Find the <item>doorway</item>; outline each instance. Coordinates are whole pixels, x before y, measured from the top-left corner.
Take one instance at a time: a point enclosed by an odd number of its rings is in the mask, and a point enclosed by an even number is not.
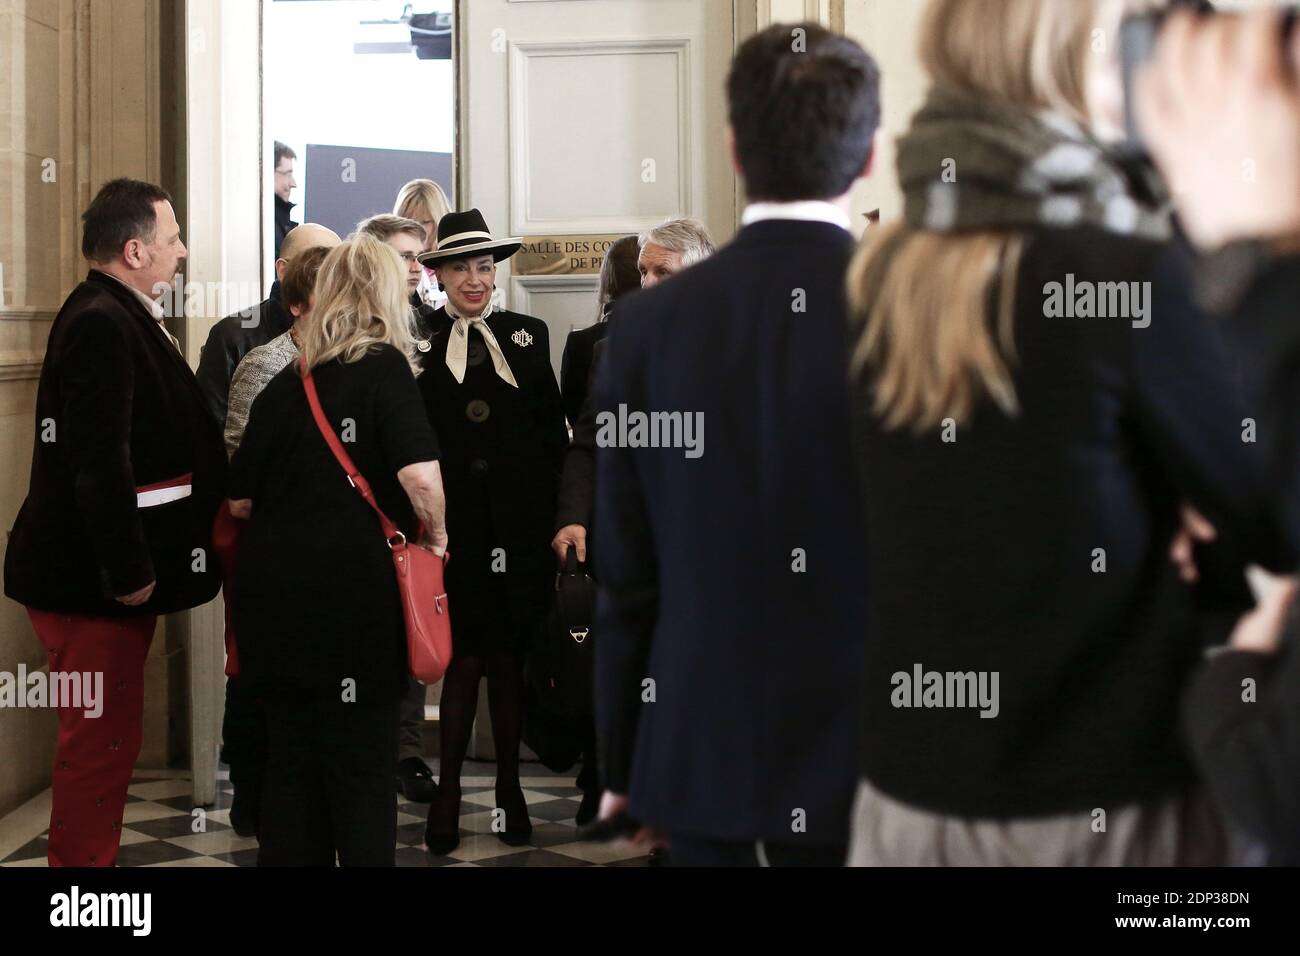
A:
[[[292,221],[321,223],[345,238],[361,220],[375,214],[393,212],[398,190],[412,179],[431,179],[450,197],[455,195],[455,69],[453,61],[454,0],[263,0],[263,152],[274,169],[274,144],[284,143],[295,155],[286,165],[293,170]],[[274,242],[264,242],[263,271],[269,282],[273,278]],[[274,209],[276,182],[273,170],[266,180],[266,210]]]

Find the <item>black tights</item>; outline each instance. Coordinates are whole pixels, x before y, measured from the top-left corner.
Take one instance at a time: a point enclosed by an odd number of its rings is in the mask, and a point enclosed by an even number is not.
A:
[[[479,680],[486,675],[488,683],[488,697],[497,767],[496,786],[500,788],[517,788],[519,784],[519,752],[522,724],[523,690],[523,661],[520,655],[504,652],[485,657],[455,656],[445,674],[439,712],[440,734],[440,789],[453,785],[459,790],[460,775],[471,737],[477,707]]]

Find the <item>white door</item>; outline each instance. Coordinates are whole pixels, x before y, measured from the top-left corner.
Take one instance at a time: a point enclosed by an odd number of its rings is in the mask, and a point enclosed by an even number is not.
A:
[[[524,276],[504,262],[497,277],[509,307],[547,321],[556,373],[567,333],[596,320],[600,237],[635,234],[670,217],[692,216],[702,220],[719,243],[733,235],[736,217],[734,179],[725,143],[725,79],[733,47],[733,3],[727,0],[462,0],[459,8],[460,106],[458,182],[459,206],[481,209],[493,233],[537,240],[574,236],[573,272]]]

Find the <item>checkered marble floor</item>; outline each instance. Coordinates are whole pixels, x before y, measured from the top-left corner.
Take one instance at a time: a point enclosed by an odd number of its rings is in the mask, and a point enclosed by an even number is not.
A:
[[[461,844],[448,856],[433,857],[422,844],[428,805],[412,804],[398,793],[396,865],[408,867],[453,866],[532,867],[569,866],[644,866],[648,860],[640,850],[578,841],[574,819],[581,795],[571,774],[557,775],[536,764],[522,765],[521,782],[534,827],[528,847],[507,847],[491,831],[491,809],[494,805],[494,764],[466,761],[462,778]],[[217,803],[202,812],[202,830],[192,802],[188,772],[137,771],[130,786],[124,816],[119,866],[256,866],[257,840],[238,836],[227,821],[233,792],[224,769],[219,775]],[[46,791],[0,820],[0,867],[45,866],[51,793]],[[437,776],[437,761],[430,761]]]

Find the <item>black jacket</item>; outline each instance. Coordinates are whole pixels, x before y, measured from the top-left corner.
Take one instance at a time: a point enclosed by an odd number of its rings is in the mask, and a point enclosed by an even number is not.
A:
[[[596,384],[597,415],[630,411],[701,414],[705,425],[703,455],[687,459],[684,448],[600,447],[597,454],[595,534],[600,594],[594,632],[599,765],[608,788],[630,795],[630,816],[667,831],[723,840],[768,840],[830,847],[845,841],[855,787],[861,664],[868,588],[860,510],[853,476],[846,381],[844,275],[855,244],[846,230],[821,222],[769,221],[749,225],[718,254],[615,306]],[[792,289],[805,290],[806,312],[792,310]]]
[[[607,321],[600,321],[591,326],[570,332],[566,340],[561,363],[560,386],[565,414],[570,425],[576,428],[583,404],[589,396],[594,349],[606,336],[608,329]]]
[[[1255,446],[1243,445],[1241,392],[1216,327],[1189,299],[1190,282],[1177,256],[1160,244],[1088,229],[1043,230],[1029,237],[1020,267],[1016,299],[1013,377],[1021,412],[1009,417],[986,403],[945,442],[940,430],[887,431],[873,413],[870,376],[856,389],[873,597],[867,644],[864,772],[873,785],[892,797],[929,811],[965,817],[1017,818],[1114,808],[1181,792],[1194,776],[1178,735],[1179,697],[1202,653],[1204,635],[1189,589],[1179,580],[1167,553],[1186,500],[1204,513],[1241,558],[1284,570],[1296,560],[1294,545],[1281,533]],[[1050,283],[1152,283],[1148,327],[1134,327],[1134,317],[1061,318],[1045,310]],[[996,708],[957,706],[960,683],[948,673],[998,679]],[[950,697],[924,699],[930,673],[942,675]]]
[[[1274,657],[1231,650],[1211,658],[1201,667],[1184,703],[1184,723],[1197,764],[1224,815],[1268,848],[1270,863],[1300,866],[1300,612],[1299,608],[1278,656]],[[1296,322],[1296,304],[1300,299],[1300,259],[1291,259],[1263,276],[1226,327],[1249,384],[1247,411],[1258,421],[1260,445],[1268,452],[1286,520],[1294,528],[1300,515],[1300,322]],[[1247,678],[1254,683],[1253,699],[1244,699]]]
[[[588,565],[593,563],[592,521],[595,502],[596,439],[597,432],[595,407],[591,391],[604,349],[604,335],[594,344],[587,368],[588,381],[577,418],[572,421],[572,439],[565,457],[556,518],[556,530],[569,525],[579,525],[588,531]]]
[[[487,321],[519,386],[516,390],[491,373],[491,359],[477,332],[471,332],[466,380],[458,384],[444,360],[453,324],[444,307],[426,317],[432,334],[418,383],[441,448],[440,462],[447,501],[447,519],[452,559],[448,565],[448,586],[463,595],[470,591],[488,593],[488,582],[498,576],[492,569],[493,549],[503,548],[507,557],[507,578],[534,592],[553,575],[554,563],[548,546],[553,534],[556,496],[567,436],[550,354],[548,328],[540,319],[507,311],[494,311]]]
[[[220,571],[210,543],[212,520],[224,494],[225,458],[221,434],[208,417],[191,370],[140,301],[119,281],[94,269],[66,300],[51,329],[37,393],[34,448],[29,493],[15,521],[5,559],[5,594],[25,606],[80,614],[113,615],[166,613],[199,605],[214,597],[220,586]],[[192,496],[143,510],[137,507],[137,488],[165,482],[192,473]],[[130,609],[113,600],[156,581],[154,593],[147,603]]]
[[[276,259],[278,258],[284,237],[299,224],[290,219],[291,210],[297,205],[282,199],[277,195],[275,199],[275,228],[274,247]]]
[[[269,297],[251,310],[227,316],[213,326],[202,349],[196,376],[211,418],[223,432],[227,413],[230,386],[239,363],[247,353],[286,332],[293,325],[293,317],[282,305],[278,281],[272,287]]]

